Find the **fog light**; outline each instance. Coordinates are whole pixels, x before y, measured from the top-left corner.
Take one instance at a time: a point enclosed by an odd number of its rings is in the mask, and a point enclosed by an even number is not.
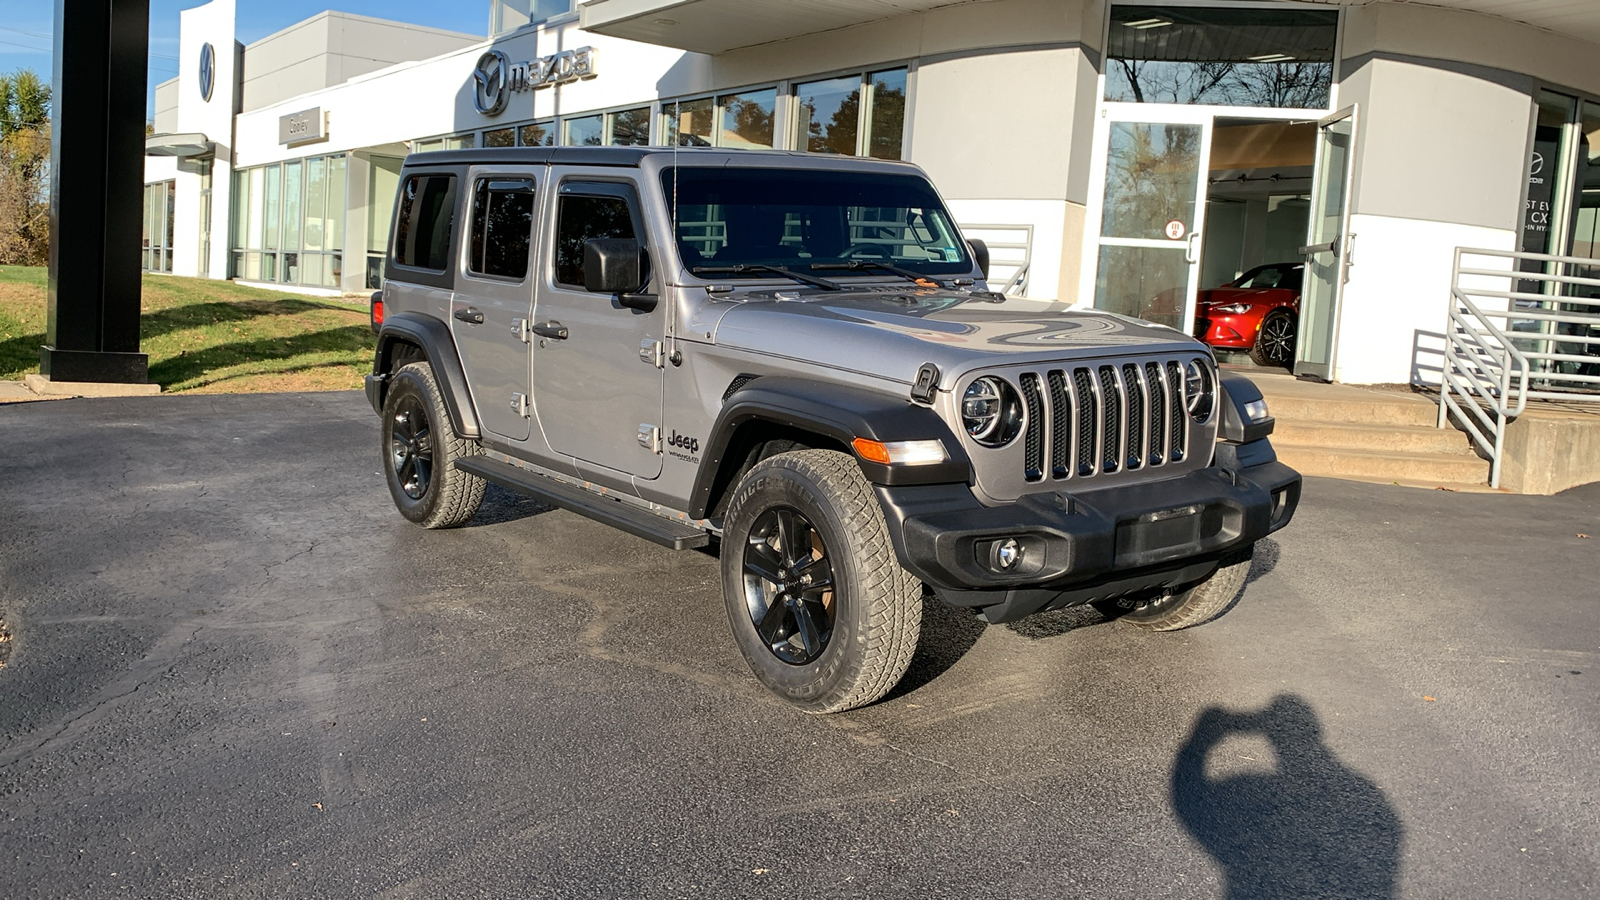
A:
[[[997,570],[1008,570],[1012,568],[1020,561],[1023,551],[1017,540],[1012,537],[993,544],[991,566]]]

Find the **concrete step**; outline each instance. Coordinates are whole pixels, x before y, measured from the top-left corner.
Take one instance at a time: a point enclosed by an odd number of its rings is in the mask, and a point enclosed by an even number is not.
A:
[[[1273,437],[1275,446],[1281,443],[1305,446],[1390,451],[1399,453],[1450,454],[1476,458],[1467,436],[1453,428],[1439,429],[1432,426],[1348,423],[1278,418]]]
[[[1270,413],[1279,420],[1296,420],[1361,424],[1401,425],[1424,427],[1436,425],[1438,408],[1436,403],[1424,398],[1373,391],[1356,391],[1319,397],[1296,394],[1273,394],[1264,389],[1263,394],[1267,400]]]
[[[1417,482],[1449,485],[1486,483],[1489,472],[1489,463],[1475,456],[1450,453],[1402,453],[1393,451],[1296,444],[1275,439],[1273,445],[1279,460],[1306,475],[1316,475],[1384,482]]]

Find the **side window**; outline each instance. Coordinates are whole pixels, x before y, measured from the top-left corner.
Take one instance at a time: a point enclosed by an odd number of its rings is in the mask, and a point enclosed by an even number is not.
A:
[[[528,270],[534,210],[534,181],[526,178],[506,178],[502,179],[479,179],[474,187],[471,240],[468,268],[474,274],[521,279],[525,278]]]
[[[436,174],[409,176],[402,188],[395,226],[394,255],[396,263],[404,266],[441,271],[449,267],[449,250],[455,210],[455,179],[453,175]]]
[[[620,195],[590,195],[574,193],[562,195],[559,200],[556,234],[556,279],[559,284],[580,288],[584,287],[583,251],[585,241],[597,238],[637,238],[628,201]]]

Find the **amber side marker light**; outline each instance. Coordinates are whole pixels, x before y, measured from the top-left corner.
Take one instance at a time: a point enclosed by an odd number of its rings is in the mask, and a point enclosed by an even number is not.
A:
[[[884,465],[927,465],[941,463],[948,459],[942,442],[938,440],[884,442],[858,437],[853,440],[852,447],[863,460]]]

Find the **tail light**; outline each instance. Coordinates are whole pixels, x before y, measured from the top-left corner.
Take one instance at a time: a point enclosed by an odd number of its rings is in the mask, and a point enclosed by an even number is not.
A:
[[[370,321],[371,327],[374,333],[378,333],[384,320],[385,311],[384,309],[383,292],[374,292],[371,296],[371,304]]]

